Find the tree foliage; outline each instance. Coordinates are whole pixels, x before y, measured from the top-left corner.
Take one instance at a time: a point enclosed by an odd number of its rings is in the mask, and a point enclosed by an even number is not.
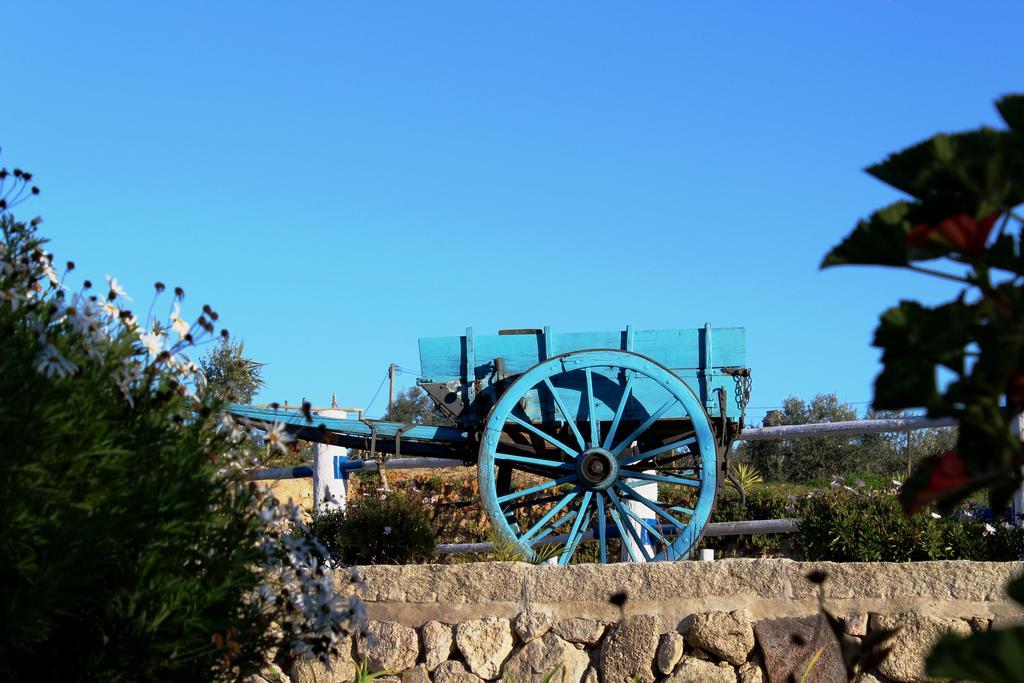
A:
[[[244,341],[227,338],[222,338],[219,343],[199,360],[206,379],[211,396],[223,402],[232,403],[250,404],[255,395],[264,384],[261,375],[263,365],[244,355]]]
[[[413,425],[428,425],[435,426],[452,424],[451,420],[440,411],[424,390],[414,386],[397,394],[393,406],[388,410],[383,419],[389,421]]]

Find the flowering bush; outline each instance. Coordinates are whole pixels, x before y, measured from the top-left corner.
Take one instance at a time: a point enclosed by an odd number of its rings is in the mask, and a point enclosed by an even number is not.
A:
[[[801,520],[797,543],[807,561],[878,561],[897,562],[952,559],[1005,561],[1017,559],[1024,550],[1024,532],[1005,521],[986,521],[967,508],[946,516],[930,511],[908,516],[904,514],[897,496],[899,490],[871,491],[841,485],[797,499],[794,503],[800,510]]]
[[[932,308],[907,300],[883,313],[874,342],[883,350],[883,370],[876,380],[873,405],[877,409],[926,408],[930,417],[957,417],[960,426],[956,448],[920,462],[901,493],[905,509],[912,513],[934,503],[947,512],[974,490],[988,488],[993,508],[1002,509],[1024,477],[1024,444],[1014,429],[1024,406],[1024,222],[1016,207],[1024,202],[1024,95],[1011,95],[995,103],[1007,129],[985,128],[932,138],[893,155],[867,171],[910,197],[874,212],[825,257],[822,266],[860,264],[898,267],[953,281],[963,286],[954,300]],[[1024,628],[976,634],[965,640],[949,636],[940,643],[929,661],[929,675],[988,681],[1019,680],[1024,672]],[[1007,593],[1024,603],[1024,578],[1009,585]],[[938,259],[940,267],[923,267],[921,262]]]
[[[11,209],[36,191],[29,172],[0,170],[0,497],[0,678],[8,680],[169,680],[233,679],[260,670],[276,650],[304,657],[328,656],[340,635],[362,624],[361,605],[334,592],[331,576],[314,558],[323,549],[291,528],[304,526],[298,511],[278,504],[265,490],[246,481],[241,473],[256,457],[248,432],[219,414],[220,404],[203,392],[203,377],[186,353],[214,335],[218,314],[207,306],[191,324],[183,318],[184,291],[159,284],[144,319],[128,308],[131,298],[112,276],[101,289],[87,281],[74,293],[65,287],[70,261],[60,271],[37,231],[39,220],[17,221]],[[158,305],[168,311],[166,318],[151,315]]]
[[[404,564],[429,560],[435,554],[437,538],[423,507],[399,492],[369,493],[352,499],[347,510],[318,510],[312,522],[313,532],[326,548],[327,561],[347,565],[386,564]]]
[[[396,492],[380,492],[351,499],[346,510],[318,510],[313,517],[312,529],[317,539],[323,543],[327,553],[326,562],[346,564],[408,564],[412,562],[425,562],[433,556],[437,546],[437,537],[423,506]]]

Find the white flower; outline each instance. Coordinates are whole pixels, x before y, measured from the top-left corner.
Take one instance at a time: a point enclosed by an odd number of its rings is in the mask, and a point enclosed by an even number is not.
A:
[[[272,450],[278,450],[282,452],[286,451],[287,444],[294,441],[294,437],[285,431],[285,425],[280,422],[275,422],[264,438],[265,444]]]
[[[5,290],[0,290],[0,303],[7,302],[10,304],[10,309],[12,312],[16,310],[20,304],[21,301],[27,301],[28,297],[24,295],[12,288]]]
[[[113,319],[117,319],[120,314],[120,309],[111,302],[109,301],[105,301],[100,305],[100,310],[110,318]]]
[[[942,518],[941,515],[935,512],[931,512],[930,515],[933,519],[940,519]]]
[[[175,301],[171,315],[171,319],[172,323],[171,327],[178,335],[181,340],[189,333],[190,327],[191,326],[180,317],[180,304]]]
[[[148,351],[151,357],[154,358],[162,351],[164,342],[164,337],[161,333],[155,332],[140,332],[138,336]]]
[[[385,526],[383,530],[383,534],[386,535],[390,535],[391,531],[392,531],[392,527],[389,526]]]
[[[898,481],[900,480],[893,479],[892,482],[894,485],[894,486],[898,487],[902,486],[902,482]]]
[[[117,297],[121,297],[128,301],[132,301],[132,299],[125,291],[118,281],[114,278],[108,275],[106,277],[111,293],[112,293]]]
[[[60,277],[53,268],[48,261],[44,259],[42,262],[43,271],[46,276],[54,287],[61,287]]]
[[[51,379],[55,378],[62,378],[71,374],[77,370],[77,366],[62,356],[58,349],[51,344],[47,344],[37,360],[36,371],[41,374]]]
[[[996,528],[990,524],[986,523],[984,526],[984,535],[991,535],[996,533]]]

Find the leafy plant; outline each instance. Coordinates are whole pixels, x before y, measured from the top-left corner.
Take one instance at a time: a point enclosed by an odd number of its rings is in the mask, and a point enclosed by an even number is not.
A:
[[[560,544],[546,544],[534,547],[532,553],[528,553],[518,544],[491,530],[487,534],[487,542],[491,544],[493,549],[490,554],[491,558],[495,561],[503,561],[524,562],[532,564],[543,564],[560,556],[564,549]]]
[[[382,495],[370,494],[351,499],[346,510],[317,510],[312,522],[312,531],[323,545],[327,556],[332,562],[348,565],[387,564],[403,564],[426,561],[433,557],[437,543],[436,536],[423,508],[399,492],[389,492]]]
[[[947,512],[974,490],[988,489],[993,508],[1001,509],[1021,484],[1024,444],[1013,429],[1024,406],[1024,220],[1016,209],[1024,200],[1024,95],[1010,95],[995,104],[1007,128],[986,128],[935,137],[892,155],[867,171],[910,197],[872,213],[823,259],[822,267],[849,264],[882,265],[910,270],[959,283],[962,289],[953,300],[932,307],[906,300],[882,314],[874,344],[883,350],[883,369],[875,384],[875,409],[926,408],[931,417],[955,417],[960,425],[956,448],[918,463],[901,494],[904,508],[911,514],[933,503]],[[1024,677],[1024,627],[959,638],[943,638],[929,659],[929,671],[984,681],[1018,680]],[[1019,601],[1022,587],[1016,582],[1010,586]],[[941,267],[921,266],[928,260],[940,260]],[[951,381],[939,384],[940,372]],[[994,656],[997,651],[1016,654]]]
[[[241,475],[255,454],[246,430],[219,415],[221,403],[204,390],[203,376],[186,354],[199,341],[214,334],[217,314],[208,306],[189,324],[180,317],[185,292],[155,284],[154,302],[170,303],[169,319],[139,319],[127,308],[128,296],[114,277],[100,290],[86,280],[76,293],[65,284],[73,262],[58,272],[34,221],[20,222],[10,210],[36,191],[30,172],[0,170],[0,482],[0,677],[4,680],[234,680],[260,670],[275,649],[305,657],[330,655],[340,632],[358,627],[361,607],[355,602],[344,605],[312,558],[310,540],[289,535],[288,524],[297,515]]]
[[[746,502],[747,492],[755,486],[762,483],[764,481],[757,469],[751,465],[744,463],[740,463],[731,466],[727,480],[727,484],[733,488],[740,496],[741,506],[745,508]]]

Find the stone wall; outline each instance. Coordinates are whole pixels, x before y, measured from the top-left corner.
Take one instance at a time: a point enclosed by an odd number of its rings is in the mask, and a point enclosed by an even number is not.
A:
[[[807,681],[844,680],[837,641],[819,617],[818,587],[805,578],[814,570],[828,575],[821,589],[829,611],[843,618],[846,639],[855,645],[875,629],[899,627],[890,657],[864,680],[923,681],[922,655],[943,631],[967,632],[1024,619],[1024,612],[1004,596],[1003,585],[1024,571],[1024,563],[944,562],[904,563],[799,563],[787,560],[729,560],[636,565],[580,565],[564,568],[513,563],[369,567],[361,570],[367,586],[362,593],[370,620],[371,640],[343,643],[344,654],[329,671],[307,665],[292,670],[292,680],[325,682],[351,680],[355,662],[365,658],[373,670],[391,670],[402,683],[475,683],[512,678],[516,683],[538,682],[558,667],[555,683],[639,683],[701,681],[785,681],[793,671],[800,675],[815,651],[824,650]],[[608,600],[618,592],[628,597],[621,607]]]

